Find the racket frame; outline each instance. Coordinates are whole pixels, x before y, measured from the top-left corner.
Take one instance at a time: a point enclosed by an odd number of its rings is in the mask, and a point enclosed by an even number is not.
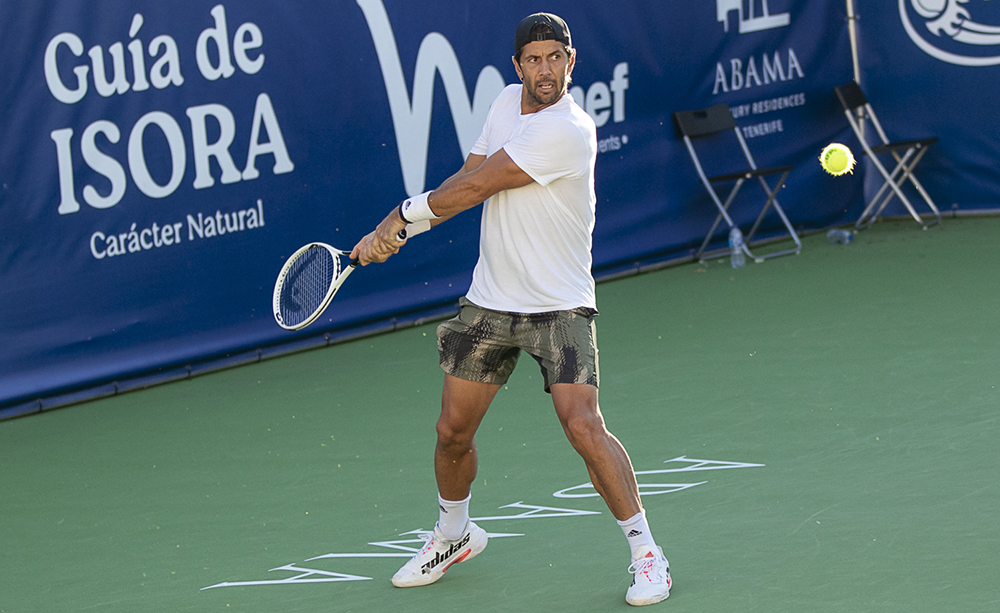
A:
[[[340,250],[321,242],[311,242],[301,247],[288,258],[282,268],[275,283],[272,298],[272,313],[277,324],[284,329],[293,331],[302,329],[311,324],[322,315],[343,283],[359,264],[359,260],[355,259],[350,261],[346,268],[341,269],[340,256],[349,256],[350,252]],[[290,326],[283,321],[280,312],[280,298],[285,280],[293,265],[300,257],[313,248],[322,248],[327,250],[333,258],[335,266],[334,278],[322,302],[309,317],[298,324]],[[409,232],[404,228],[397,233],[398,239],[404,242],[407,238]]]
[[[358,260],[353,260],[341,270],[340,257],[350,255],[349,252],[342,251],[322,242],[312,242],[301,247],[287,259],[279,274],[274,287],[272,299],[272,312],[278,325],[284,329],[293,331],[303,329],[319,318],[328,306],[343,283],[358,265]],[[315,248],[326,249],[331,255],[335,263],[334,278],[321,303],[308,318],[295,325],[289,325],[284,322],[280,312],[280,300],[285,280],[290,272],[294,263],[306,253]]]

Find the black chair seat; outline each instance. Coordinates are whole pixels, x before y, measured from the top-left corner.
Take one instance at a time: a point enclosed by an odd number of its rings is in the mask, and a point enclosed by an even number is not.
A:
[[[749,169],[741,172],[730,173],[707,178],[711,182],[721,182],[737,180],[741,178],[748,179],[782,173],[789,172],[794,169],[794,166],[782,166],[776,167]]]
[[[901,141],[897,141],[879,145],[874,145],[870,148],[875,154],[885,153],[898,150],[907,150],[911,148],[917,149],[928,146],[935,143],[939,140],[938,137],[925,137],[927,138],[913,139]]]

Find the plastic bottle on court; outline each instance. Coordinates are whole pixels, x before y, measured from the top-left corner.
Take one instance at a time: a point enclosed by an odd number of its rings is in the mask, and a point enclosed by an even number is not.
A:
[[[738,268],[745,266],[745,255],[743,250],[744,240],[743,236],[739,228],[735,226],[731,230],[729,236],[729,243],[731,255],[731,267]]]
[[[854,235],[850,230],[842,229],[832,229],[827,234],[827,239],[830,244],[850,244],[854,239]]]

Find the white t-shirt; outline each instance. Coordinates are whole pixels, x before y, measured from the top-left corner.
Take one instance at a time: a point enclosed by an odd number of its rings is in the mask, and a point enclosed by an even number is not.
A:
[[[493,310],[522,313],[535,313],[584,307],[596,308],[595,285],[592,273],[592,234],[595,216],[594,170],[597,150],[595,123],[567,94],[553,105],[538,112],[522,115],[520,105],[522,85],[508,85],[491,106],[482,134],[470,153],[488,157],[503,148],[514,163],[535,181],[527,186],[503,191],[491,197],[484,206],[481,227],[480,255],[467,298],[476,305]]]

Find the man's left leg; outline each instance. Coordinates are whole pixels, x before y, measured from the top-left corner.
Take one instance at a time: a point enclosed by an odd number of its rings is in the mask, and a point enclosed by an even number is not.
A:
[[[668,597],[671,584],[668,562],[653,540],[641,504],[633,468],[627,453],[616,437],[608,431],[598,405],[598,388],[588,384],[553,383],[550,388],[555,409],[567,437],[574,448],[584,460],[594,487],[603,498],[625,533],[631,549],[633,562],[628,569],[635,575],[626,597],[627,603],[639,606],[660,602]]]
[[[623,521],[642,511],[641,503],[632,465],[625,449],[614,435],[608,431],[598,405],[598,389],[592,385],[555,383],[550,386],[554,407],[567,437],[574,448],[584,460],[595,488],[603,497],[612,513],[618,520]]]

